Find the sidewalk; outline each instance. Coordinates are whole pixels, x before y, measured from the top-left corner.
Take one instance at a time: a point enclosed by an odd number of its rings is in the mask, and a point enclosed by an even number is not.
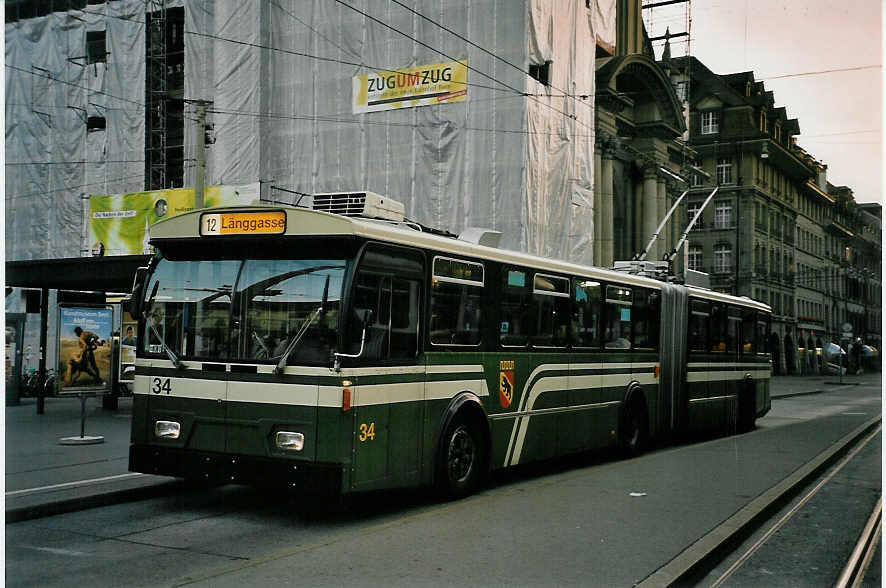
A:
[[[142,494],[149,495],[169,490],[177,484],[169,478],[137,474],[127,471],[132,401],[131,397],[120,398],[117,411],[102,410],[100,397],[87,398],[85,433],[87,437],[104,437],[103,443],[88,445],[61,445],[58,440],[67,437],[79,437],[81,430],[81,405],[79,397],[51,397],[45,399],[43,415],[36,414],[36,398],[23,398],[18,406],[6,406],[5,499],[6,522],[10,522],[87,508],[131,499]]]
[[[132,402],[131,397],[120,398],[118,411],[102,410],[100,397],[87,399],[85,436],[103,436],[104,443],[92,445],[63,445],[58,442],[62,437],[80,437],[81,407],[78,397],[54,397],[45,399],[45,411],[43,415],[36,414],[36,398],[23,398],[20,405],[6,407],[5,504],[6,521],[11,522],[115,503],[142,497],[177,491],[180,483],[171,478],[133,473],[127,470]],[[771,381],[771,397],[775,399],[840,389],[839,376],[774,376]],[[843,376],[844,386],[880,383],[882,375],[879,371],[858,376]]]

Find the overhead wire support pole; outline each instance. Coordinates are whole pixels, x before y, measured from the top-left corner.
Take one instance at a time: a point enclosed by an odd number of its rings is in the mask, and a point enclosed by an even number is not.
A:
[[[688,193],[689,190],[687,188],[675,202],[666,214],[642,252],[635,258],[639,261],[644,261],[649,250],[657,239],[666,224],[674,212]]]
[[[196,143],[195,147],[196,159],[196,165],[194,187],[194,209],[200,209],[204,207],[205,154],[206,146],[206,113],[207,107],[213,102],[202,100],[191,101],[196,105]]]
[[[706,207],[719,189],[718,185],[707,198],[691,220],[672,251],[666,256],[665,260],[671,262],[688,237],[688,235],[703,212]]]

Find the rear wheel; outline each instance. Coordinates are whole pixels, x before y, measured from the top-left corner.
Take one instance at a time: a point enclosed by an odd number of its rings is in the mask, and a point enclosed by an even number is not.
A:
[[[482,436],[478,428],[471,420],[459,415],[450,422],[441,438],[441,444],[438,456],[437,471],[437,481],[438,489],[445,498],[456,498],[466,496],[475,490],[482,477],[486,461]]]
[[[639,399],[631,399],[625,408],[622,417],[619,440],[622,454],[626,457],[636,457],[645,451],[648,440],[648,421],[645,402]]]

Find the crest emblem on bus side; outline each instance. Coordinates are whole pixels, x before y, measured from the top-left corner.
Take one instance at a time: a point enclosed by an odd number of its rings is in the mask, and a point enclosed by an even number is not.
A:
[[[514,371],[502,371],[500,374],[499,386],[500,398],[500,403],[503,408],[507,409],[510,405],[513,399],[514,381]]]

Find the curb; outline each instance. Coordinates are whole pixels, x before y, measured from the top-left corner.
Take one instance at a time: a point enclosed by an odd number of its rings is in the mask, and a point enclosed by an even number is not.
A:
[[[829,447],[826,451],[801,467],[792,474],[759,496],[711,531],[686,548],[669,562],[635,585],[638,588],[648,588],[661,586],[688,585],[692,583],[692,577],[703,572],[713,565],[760,526],[763,522],[792,498],[806,485],[846,453],[855,442],[881,422],[883,416],[878,416],[861,425]]]
[[[7,509],[5,513],[5,523],[19,522],[103,506],[107,506],[130,501],[138,500],[171,494],[180,490],[181,480],[170,480],[137,487],[111,491],[79,497]]]

